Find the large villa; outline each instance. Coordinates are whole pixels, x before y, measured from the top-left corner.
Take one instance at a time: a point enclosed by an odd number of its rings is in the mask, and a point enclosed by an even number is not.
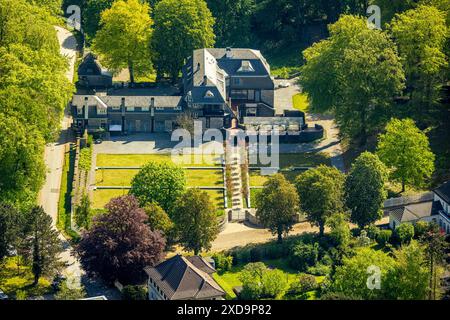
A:
[[[245,117],[271,117],[275,116],[274,99],[275,84],[270,72],[270,66],[259,51],[250,49],[197,49],[187,60],[182,70],[181,86],[158,86],[151,88],[135,88],[113,87],[111,76],[90,53],[85,57],[78,70],[79,81],[85,88],[73,96],[72,109],[76,127],[90,131],[101,129],[110,132],[129,133],[142,132],[171,132],[176,126],[177,117],[184,112],[188,112],[195,118],[203,122],[203,129],[211,128],[224,129],[231,127],[233,118],[240,122]]]

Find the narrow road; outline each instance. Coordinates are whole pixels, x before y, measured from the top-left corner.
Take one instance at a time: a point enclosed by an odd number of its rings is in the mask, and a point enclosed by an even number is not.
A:
[[[46,145],[44,157],[47,168],[46,180],[44,185],[39,194],[38,202],[44,209],[46,213],[52,217],[53,224],[55,228],[58,214],[58,206],[63,166],[66,145],[70,144],[68,132],[71,124],[70,108],[67,104],[62,121],[60,135],[56,143],[50,143]],[[115,299],[120,298],[115,289],[111,290],[95,279],[87,279],[78,261],[72,252],[72,248],[69,242],[60,234],[60,237],[63,243],[64,251],[61,255],[61,259],[67,266],[63,272],[70,281],[69,285],[79,287],[83,284],[87,292],[88,296],[100,295],[104,295],[111,299]],[[69,31],[59,26],[55,26],[60,46],[61,55],[68,58],[69,66],[66,76],[72,83],[75,70],[74,71],[77,51],[77,41],[73,34]]]

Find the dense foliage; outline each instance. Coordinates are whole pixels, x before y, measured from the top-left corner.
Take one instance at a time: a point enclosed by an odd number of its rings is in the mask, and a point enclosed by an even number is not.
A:
[[[123,283],[132,283],[143,280],[143,268],[157,264],[162,259],[166,241],[159,231],[152,231],[146,223],[148,218],[143,209],[139,207],[138,201],[132,196],[124,196],[111,200],[106,206],[107,212],[95,217],[91,228],[83,233],[83,237],[77,247],[77,252],[84,270],[90,274],[96,274],[108,281],[112,282],[117,279]]]
[[[299,213],[299,198],[293,185],[281,174],[277,174],[269,178],[269,179],[264,185],[264,189],[257,195],[256,202],[256,206],[257,210],[256,215],[262,225],[270,230],[273,234],[277,234],[278,240],[281,243],[283,235],[288,234],[296,220],[296,218]]]

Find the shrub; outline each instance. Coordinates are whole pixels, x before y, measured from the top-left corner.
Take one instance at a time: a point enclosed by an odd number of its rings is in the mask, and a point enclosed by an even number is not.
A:
[[[276,269],[272,270],[268,269],[262,262],[258,262],[256,263],[251,263],[246,265],[241,273],[239,279],[242,283],[243,289],[241,293],[241,298],[248,300],[253,300],[263,298],[274,298],[282,296],[285,292],[287,288],[287,281],[286,277],[282,271]]]
[[[317,289],[317,282],[315,276],[308,274],[301,274],[299,277],[299,282],[304,293],[305,292]]]
[[[264,251],[264,258],[272,260],[273,259],[278,259],[283,257],[283,246],[278,244],[271,244],[266,247]]]
[[[376,240],[381,230],[376,226],[372,224],[372,225],[367,226],[366,229],[367,235],[370,239],[375,240]]]
[[[280,270],[275,269],[273,270],[268,270],[263,274],[262,279],[262,298],[272,298],[281,297],[286,292],[287,286],[287,280],[285,274]]]
[[[392,236],[392,231],[390,230],[380,230],[380,231],[376,239],[377,243],[383,246],[385,246],[390,240]]]
[[[260,247],[255,247],[250,250],[250,261],[253,262],[257,262],[261,261],[263,257],[262,256],[262,251]]]
[[[330,274],[331,270],[331,266],[322,264],[323,263],[319,263],[314,266],[308,268],[307,271],[310,274],[317,276],[326,276]]]
[[[220,272],[225,272],[230,270],[233,264],[233,257],[222,253],[215,253],[212,257],[215,263],[216,270]]]
[[[421,237],[429,230],[430,226],[430,225],[428,222],[424,221],[417,221],[414,225],[414,234],[416,238],[420,238]]]
[[[122,293],[122,299],[125,300],[147,300],[147,290],[145,286],[133,285],[128,285],[123,288]]]
[[[370,245],[371,241],[371,239],[367,236],[367,232],[366,230],[362,230],[360,234],[357,239],[357,245],[360,247],[366,247]]]
[[[395,229],[396,240],[398,240],[398,242],[402,244],[409,243],[412,239],[414,236],[414,227],[413,225],[408,223],[404,223]]]
[[[301,242],[293,246],[289,259],[289,265],[293,268],[300,271],[306,271],[307,268],[316,264],[318,257],[318,243],[312,244],[306,244]]]

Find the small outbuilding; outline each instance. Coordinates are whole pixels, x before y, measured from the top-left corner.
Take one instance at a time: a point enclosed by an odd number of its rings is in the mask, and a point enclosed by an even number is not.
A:
[[[92,53],[86,54],[78,68],[78,85],[87,88],[108,88],[112,87],[112,81],[113,77],[111,73],[104,69]]]

